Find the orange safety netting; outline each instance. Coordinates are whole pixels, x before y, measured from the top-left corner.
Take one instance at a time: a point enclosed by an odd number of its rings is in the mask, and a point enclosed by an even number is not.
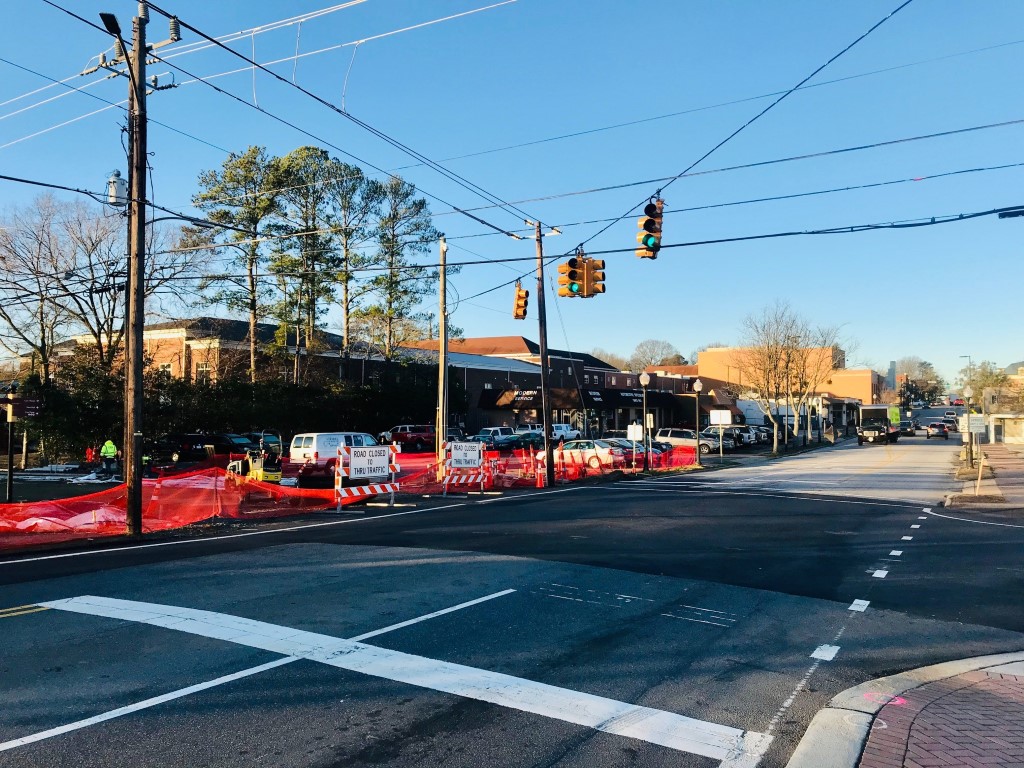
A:
[[[334,489],[302,489],[237,478],[217,467],[142,480],[143,532],[149,532],[177,528],[214,518],[244,519],[281,517],[336,507]],[[4,549],[80,539],[126,534],[126,486],[122,484],[96,493],[63,499],[13,504],[0,504],[0,550]],[[343,505],[358,499],[343,499]]]

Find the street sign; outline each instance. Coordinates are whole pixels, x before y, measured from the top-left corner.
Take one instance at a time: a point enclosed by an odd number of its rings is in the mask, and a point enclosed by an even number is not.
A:
[[[732,414],[729,410],[719,409],[713,409],[709,411],[710,423],[712,425],[731,425],[732,421]]]
[[[627,440],[635,442],[642,442],[644,438],[644,433],[643,426],[638,424],[627,425]]]
[[[349,478],[365,478],[386,476],[390,474],[391,452],[390,446],[379,446],[375,447],[350,447]]]
[[[450,453],[450,467],[454,469],[475,469],[482,466],[483,454],[483,443],[479,442],[452,442],[448,444],[448,449]]]

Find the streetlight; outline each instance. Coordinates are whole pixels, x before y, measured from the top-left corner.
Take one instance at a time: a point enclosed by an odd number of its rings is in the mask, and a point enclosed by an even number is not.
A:
[[[644,449],[643,470],[646,474],[649,468],[649,462],[648,458],[649,448],[649,438],[647,420],[647,399],[646,401],[647,387],[652,379],[646,371],[641,373],[638,379],[642,388],[643,396],[643,422],[645,439],[644,440]]]
[[[701,469],[700,456],[700,451],[699,438],[700,434],[699,417],[699,401],[700,393],[704,386],[699,378],[693,382],[692,388],[695,394],[695,428],[696,436],[695,457],[695,466]]]
[[[967,428],[967,453],[969,465],[972,469],[974,464],[973,453],[973,434],[970,429],[970,400],[974,393],[972,388],[969,383],[961,390],[965,400],[966,409],[965,424]]]
[[[967,379],[968,385],[973,379],[973,364],[971,355],[960,355],[959,357],[962,359],[968,359],[968,375]]]
[[[13,450],[13,429],[16,418],[15,411],[15,403],[17,396],[18,382],[12,380],[8,388],[7,407],[7,439],[8,443],[7,458],[6,497],[6,503],[13,503],[13,459],[14,455]]]

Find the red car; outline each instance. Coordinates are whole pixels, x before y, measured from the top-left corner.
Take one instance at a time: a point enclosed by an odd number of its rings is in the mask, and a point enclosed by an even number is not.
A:
[[[965,401],[961,398],[955,398],[951,403],[952,406],[963,406],[965,405]]]

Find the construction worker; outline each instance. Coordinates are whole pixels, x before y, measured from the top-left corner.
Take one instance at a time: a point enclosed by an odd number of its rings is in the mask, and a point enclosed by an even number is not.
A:
[[[113,475],[115,470],[115,466],[118,452],[116,447],[113,441],[108,439],[100,449],[100,456],[102,460],[104,472]]]

